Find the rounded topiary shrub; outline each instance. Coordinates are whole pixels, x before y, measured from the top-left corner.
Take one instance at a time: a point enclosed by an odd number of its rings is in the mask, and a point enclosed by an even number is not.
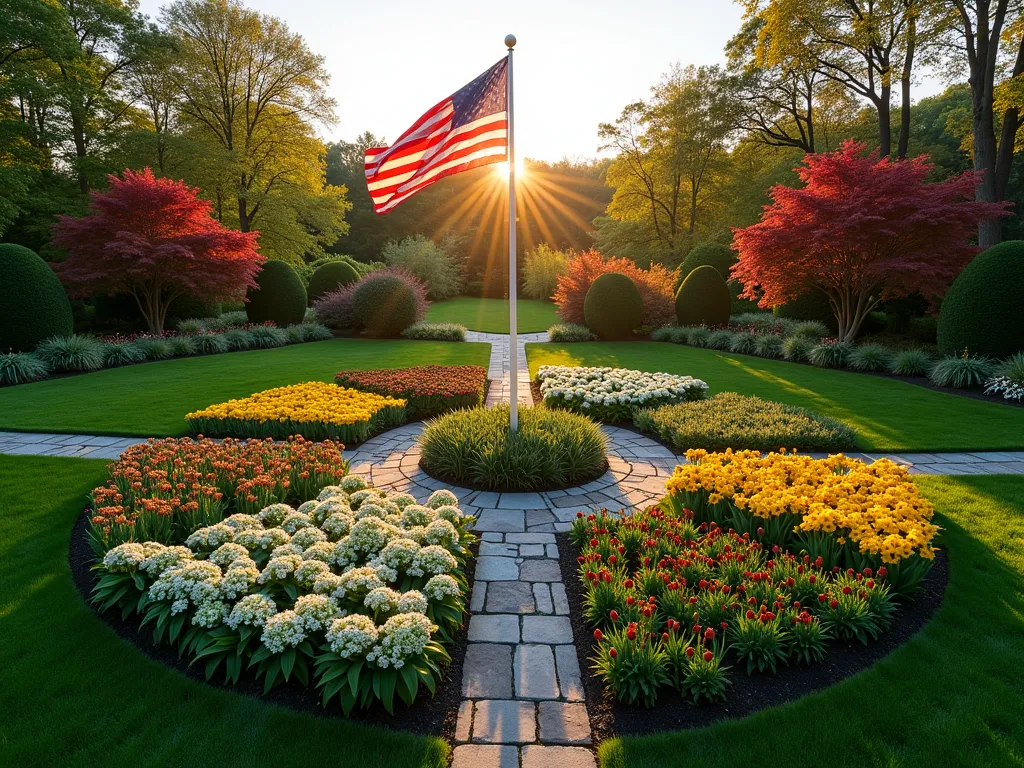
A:
[[[417,320],[417,302],[415,294],[402,279],[394,275],[381,274],[367,277],[356,288],[352,296],[352,307],[355,323],[371,336],[378,337],[395,337]]]
[[[718,326],[728,324],[732,298],[725,280],[715,268],[709,265],[703,265],[690,272],[681,285],[676,295],[675,305],[678,324],[684,326],[699,325]]]
[[[701,266],[713,266],[725,280],[729,280],[729,273],[730,267],[737,262],[737,254],[729,246],[718,243],[710,242],[696,245],[681,262],[680,275],[687,276],[695,269]]]
[[[292,266],[280,260],[271,260],[266,262],[255,279],[258,288],[249,290],[247,295],[246,312],[250,322],[260,324],[271,321],[280,326],[302,323],[307,305],[306,291],[298,275]]]
[[[0,307],[0,352],[31,352],[41,340],[54,336],[69,336],[74,330],[71,304],[58,277],[46,262],[32,250],[16,244],[0,244]]]
[[[1005,357],[1024,349],[1024,314],[1021,310],[1024,293],[1024,240],[1004,242],[987,249],[974,258],[952,284],[942,301],[937,328],[937,339],[940,350],[947,355],[960,355],[966,349],[971,356],[982,355]]]
[[[322,296],[343,286],[356,282],[360,276],[353,266],[347,262],[337,261],[325,264],[316,269],[310,278],[307,290],[309,304]]]
[[[606,340],[625,340],[631,337],[635,328],[640,325],[643,320],[644,309],[642,297],[635,283],[627,276],[617,273],[606,273],[596,278],[591,285],[584,300],[584,316],[586,325],[599,337]]]

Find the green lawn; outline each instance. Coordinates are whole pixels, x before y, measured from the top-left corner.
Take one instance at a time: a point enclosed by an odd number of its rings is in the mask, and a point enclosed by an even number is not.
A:
[[[0,456],[0,638],[0,704],[5,715],[0,723],[0,752],[6,765],[69,766],[255,766],[385,766],[445,768],[450,748],[439,738],[425,738],[350,723],[341,719],[304,715],[193,682],[142,655],[99,620],[82,602],[72,583],[67,561],[69,535],[88,491],[105,477],[102,461]]]
[[[313,380],[333,380],[334,374],[343,369],[393,368],[424,364],[473,364],[487,366],[490,352],[489,344],[387,340],[335,339],[272,349],[187,358],[124,367],[0,389],[0,429],[144,436],[176,436],[186,434],[185,413],[229,399],[243,397],[267,388]]]
[[[940,524],[946,528],[940,544],[950,552],[951,578],[944,604],[934,619],[914,639],[870,669],[830,689],[744,719],[693,731],[609,740],[600,747],[599,755],[603,768],[664,768],[670,765],[733,768],[737,766],[804,766],[904,768],[943,765],[970,766],[1020,766],[1024,761],[1024,680],[1019,673],[1024,641],[1024,476],[976,476],[952,478],[919,478],[918,482],[940,511]]]
[[[450,322],[460,324],[471,330],[493,333],[509,334],[509,301],[504,299],[460,297],[454,299],[432,304],[428,312],[427,321],[434,322]],[[546,331],[550,326],[560,321],[555,312],[556,306],[549,302],[522,299],[517,302],[517,330],[522,333]]]
[[[1007,450],[1024,448],[1024,409],[932,391],[926,388],[877,376],[826,369],[717,351],[656,342],[593,342],[573,344],[531,344],[526,347],[532,377],[541,364],[607,366],[690,375],[707,381],[712,393],[732,391],[805,407],[849,423],[858,432],[858,443],[863,450],[891,451],[924,451]]]

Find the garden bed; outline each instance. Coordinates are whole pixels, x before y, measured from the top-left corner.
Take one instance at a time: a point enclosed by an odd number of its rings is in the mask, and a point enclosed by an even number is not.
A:
[[[596,743],[615,736],[644,734],[706,727],[719,721],[742,718],[764,709],[780,705],[832,686],[872,666],[904,645],[930,621],[942,604],[949,578],[949,563],[946,551],[940,551],[914,599],[899,606],[892,624],[878,640],[868,645],[832,644],[823,663],[812,666],[784,666],[774,675],[756,673],[749,677],[741,670],[734,670],[728,697],[724,702],[695,704],[670,689],[664,690],[653,708],[627,705],[617,700],[603,681],[594,673],[590,659],[596,654],[598,645],[593,636],[593,628],[583,616],[584,591],[576,569],[579,551],[568,533],[558,533],[555,538],[562,556],[559,560],[562,580],[566,588],[577,655],[582,675],[588,713]]]

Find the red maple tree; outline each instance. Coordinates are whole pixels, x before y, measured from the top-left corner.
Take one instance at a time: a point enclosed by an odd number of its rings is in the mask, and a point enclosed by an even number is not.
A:
[[[53,243],[68,250],[68,258],[54,267],[72,296],[125,293],[133,295],[152,333],[162,333],[168,306],[178,297],[186,294],[214,301],[243,299],[247,289],[256,286],[254,279],[265,259],[258,251],[257,232],[243,233],[226,228],[211,216],[212,203],[198,197],[198,189],[167,178],[156,178],[148,167],[139,173],[127,169],[121,178],[111,174],[106,192],[93,192],[90,205],[91,213],[81,218],[60,217],[53,230]]]
[[[804,165],[796,169],[805,186],[795,189],[776,184],[769,192],[772,199],[758,224],[734,230],[733,245],[740,257],[729,273],[744,285],[743,298],[759,299],[759,307],[774,307],[817,289],[827,296],[838,323],[840,340],[853,341],[867,315],[884,299],[906,296],[918,291],[934,303],[979,250],[968,241],[980,221],[1005,214],[1006,204],[976,202],[973,195],[980,178],[977,172],[964,173],[933,184],[926,180],[933,167],[925,155],[902,161],[880,160],[877,152],[865,154],[865,145],[848,140],[836,152],[804,155]]]

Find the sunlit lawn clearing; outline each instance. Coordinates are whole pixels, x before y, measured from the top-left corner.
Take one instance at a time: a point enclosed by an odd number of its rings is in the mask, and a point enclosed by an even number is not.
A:
[[[428,313],[427,320],[433,322],[451,322],[461,324],[471,330],[493,333],[509,334],[509,301],[504,299],[460,297],[454,299],[432,304]],[[556,306],[549,302],[522,299],[517,302],[517,330],[523,333],[545,331],[553,324],[560,322],[555,313]]]

